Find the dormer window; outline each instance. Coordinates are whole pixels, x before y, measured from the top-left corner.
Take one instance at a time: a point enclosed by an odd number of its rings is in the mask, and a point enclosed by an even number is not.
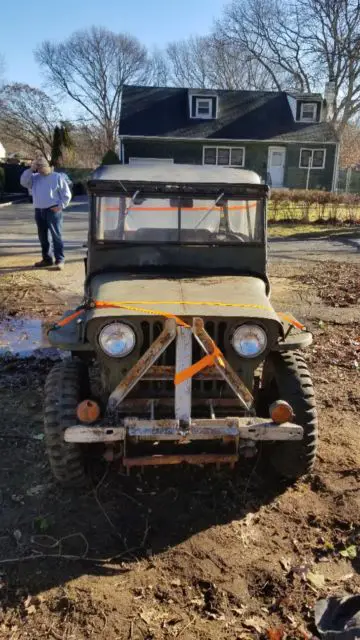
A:
[[[211,118],[212,116],[212,100],[209,98],[196,98],[196,117],[199,118]]]
[[[203,119],[205,120],[216,119],[217,115],[218,102],[218,98],[216,95],[212,95],[208,93],[197,93],[189,92],[189,106],[190,118],[195,119]]]
[[[300,121],[305,122],[315,122],[317,121],[317,117],[318,105],[315,101],[315,103],[308,102],[304,102],[301,104],[300,117]]]

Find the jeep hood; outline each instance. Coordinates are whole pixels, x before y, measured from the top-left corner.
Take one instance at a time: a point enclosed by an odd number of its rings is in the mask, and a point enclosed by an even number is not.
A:
[[[95,309],[88,312],[87,320],[98,317],[120,316],[124,317],[145,315],[145,309],[158,312],[159,317],[162,311],[180,316],[222,317],[247,317],[280,321],[267,296],[265,282],[259,278],[247,276],[235,276],[187,277],[171,279],[132,274],[107,273],[94,276],[90,281],[88,294],[95,301],[124,304],[124,308]]]

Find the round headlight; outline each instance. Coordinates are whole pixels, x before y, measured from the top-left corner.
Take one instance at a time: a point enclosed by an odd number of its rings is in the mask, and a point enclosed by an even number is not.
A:
[[[135,346],[136,340],[135,332],[133,330],[129,325],[123,323],[115,322],[105,326],[101,331],[98,338],[101,348],[108,356],[121,358],[130,354],[133,350]]]
[[[239,355],[246,358],[253,358],[258,356],[265,350],[267,343],[267,339],[265,331],[259,325],[243,324],[236,329],[232,337],[232,346]]]

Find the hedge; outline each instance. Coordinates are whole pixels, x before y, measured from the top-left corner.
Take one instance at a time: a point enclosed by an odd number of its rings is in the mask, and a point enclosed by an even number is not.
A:
[[[360,194],[351,194],[312,190],[289,190],[275,189],[271,191],[271,196],[269,210],[269,218],[270,222],[288,221],[298,221],[306,223],[313,222],[337,222],[360,223]]]

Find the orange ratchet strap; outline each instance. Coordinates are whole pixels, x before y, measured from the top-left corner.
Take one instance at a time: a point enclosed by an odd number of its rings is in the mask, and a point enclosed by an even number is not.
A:
[[[280,318],[296,328],[301,330],[305,330],[306,329],[305,325],[304,325],[291,316],[288,315],[282,312],[278,312],[277,314]]]
[[[139,301],[112,302],[114,301],[93,301],[92,303],[77,308],[74,313],[68,316],[56,323],[55,327],[61,327],[65,326],[84,313],[86,309],[97,308],[119,308],[146,314],[161,316],[174,319],[179,326],[188,327],[190,326],[174,314],[169,313],[162,310],[157,310],[139,307],[137,305]],[[195,304],[201,306],[235,307],[238,308],[254,308],[264,310],[273,310],[263,305],[249,304],[236,304],[215,302],[211,302],[195,301],[197,302],[182,301],[183,304],[191,305]],[[304,325],[291,316],[281,312],[276,313],[281,319],[300,330],[304,330],[307,328]],[[138,304],[179,304],[179,301],[143,301]]]
[[[81,315],[85,312],[85,308],[84,307],[77,309],[75,312],[61,320],[55,324],[55,328],[61,327],[65,326]]]
[[[223,359],[223,355],[218,347],[214,343],[214,348],[212,353],[205,356],[200,360],[196,363],[176,374],[174,378],[174,384],[178,385],[182,383],[188,379],[194,377],[198,373],[204,369],[218,364],[224,368],[225,367]]]

